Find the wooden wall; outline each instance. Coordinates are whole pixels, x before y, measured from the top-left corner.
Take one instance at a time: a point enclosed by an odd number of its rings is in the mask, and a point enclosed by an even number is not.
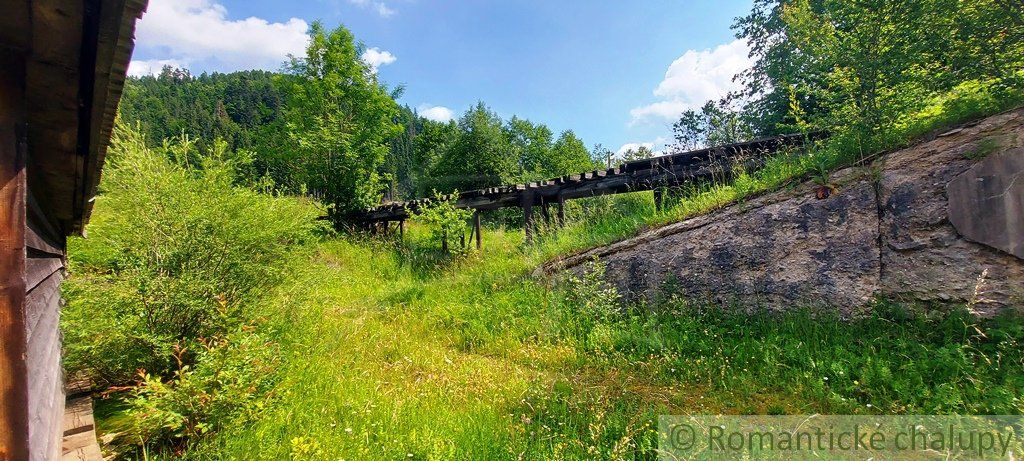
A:
[[[55,459],[59,456],[65,398],[63,373],[61,363],[61,337],[59,329],[60,293],[60,284],[63,278],[64,258],[64,240],[48,222],[30,193],[28,197],[26,237],[26,287],[25,310],[27,345],[26,354],[29,412],[29,441],[33,451],[32,459]]]
[[[0,47],[0,460],[17,460],[28,459],[28,415],[25,352],[26,347],[24,302],[26,295],[26,280],[24,270],[26,262],[25,238],[26,214],[25,133],[26,106],[24,95],[25,52],[13,47]]]
[[[59,322],[60,284],[64,274],[65,236],[80,233],[88,219],[134,43],[135,23],[147,6],[147,0],[4,0],[0,15],[0,461],[60,459],[64,400]]]
[[[47,460],[60,459],[64,393],[59,326],[60,283],[63,277],[65,240],[33,198],[26,159],[29,154],[24,91],[24,52],[0,47],[0,124],[0,338],[0,430],[0,460]]]

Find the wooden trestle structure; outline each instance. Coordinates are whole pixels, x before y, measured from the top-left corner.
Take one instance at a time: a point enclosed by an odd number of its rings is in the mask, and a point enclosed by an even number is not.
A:
[[[749,171],[759,168],[766,159],[784,148],[800,146],[809,140],[822,137],[821,133],[809,134],[791,134],[632,161],[613,168],[563,176],[543,181],[465,191],[459,194],[454,204],[458,208],[474,210],[472,234],[476,239],[476,246],[480,247],[480,211],[511,207],[522,207],[524,214],[524,226],[527,243],[531,243],[535,232],[534,207],[539,205],[542,218],[550,224],[550,206],[555,206],[557,223],[564,226],[564,204],[566,200],[649,190],[654,191],[656,208],[661,209],[665,191],[687,185],[728,180],[739,164]],[[397,222],[400,231],[404,229],[403,222],[420,208],[430,203],[431,199],[420,199],[410,201],[385,203],[365,211],[357,219],[367,225],[389,227],[391,222]]]

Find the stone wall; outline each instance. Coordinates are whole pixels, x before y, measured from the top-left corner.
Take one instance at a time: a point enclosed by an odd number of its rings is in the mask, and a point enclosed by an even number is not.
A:
[[[721,303],[736,302],[779,309],[803,305],[828,305],[847,313],[879,296],[908,301],[970,304],[981,314],[990,314],[1009,305],[1024,308],[1024,111],[1019,109],[964,126],[879,158],[870,166],[847,168],[829,177],[837,190],[826,199],[815,198],[816,183],[807,182],[738,203],[711,213],[643,232],[635,237],[550,263],[544,269],[582,271],[595,256],[607,264],[607,276],[629,299],[652,298],[667,290],[695,299]]]

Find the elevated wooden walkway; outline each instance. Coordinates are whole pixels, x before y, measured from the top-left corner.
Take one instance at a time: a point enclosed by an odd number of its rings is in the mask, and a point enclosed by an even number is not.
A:
[[[543,181],[473,190],[462,192],[456,198],[455,207],[474,210],[474,232],[479,236],[479,211],[511,207],[523,207],[527,243],[533,239],[533,206],[542,206],[542,216],[549,221],[548,205],[556,205],[559,224],[564,222],[564,201],[572,199],[650,190],[654,190],[656,206],[661,207],[662,191],[668,188],[703,182],[723,181],[730,177],[737,163],[743,164],[748,170],[761,166],[767,158],[784,148],[802,146],[806,141],[823,137],[822,133],[809,134],[791,134],[673,154],[628,162],[618,167],[564,176]],[[430,203],[431,198],[410,201],[386,203],[365,211],[358,219],[366,224],[398,222],[399,226],[420,208]]]

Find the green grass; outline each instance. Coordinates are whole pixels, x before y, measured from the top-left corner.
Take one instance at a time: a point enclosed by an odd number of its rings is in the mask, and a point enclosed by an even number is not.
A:
[[[566,300],[565,288],[529,278],[532,249],[523,253],[519,232],[486,231],[483,251],[449,262],[425,249],[423,230],[415,227],[408,232],[409,246],[341,239],[320,244],[295,257],[296,275],[273,294],[263,313],[263,328],[274,331],[285,355],[277,386],[254,417],[225,424],[213,435],[196,441],[180,455],[193,459],[652,459],[657,414],[894,413],[1022,413],[1024,386],[1024,321],[1004,318],[982,323],[962,314],[912,314],[884,303],[876,316],[847,323],[825,313],[748,314],[705,308],[672,298],[653,312],[641,308],[607,319],[595,319]]]
[[[624,313],[605,315],[572,301],[604,287],[531,278],[532,269],[549,259],[632,235],[642,228],[683,219],[768,190],[820,170],[829,170],[857,159],[841,155],[842,139],[816,148],[810,156],[781,156],[756,173],[740,175],[732,184],[695,188],[664,212],[655,213],[649,192],[574,202],[570,214],[579,217],[564,230],[543,232],[534,246],[523,247],[521,230],[485,227],[483,249],[452,260],[430,248],[427,229],[411,225],[404,242],[343,236],[303,247],[290,256],[291,275],[255,308],[256,327],[279,344],[282,358],[272,391],[246,406],[254,409],[228,421],[217,421],[211,433],[170,450],[125,451],[124,458],[255,459],[654,459],[655,423],[658,414],[908,414],[945,413],[1024,414],[1024,319],[1011,316],[982,321],[961,312],[917,311],[879,301],[872,316],[844,322],[828,312],[749,313],[698,305],[674,297],[654,306],[632,306]],[[974,113],[966,109],[955,116],[946,111],[908,121],[900,137],[948,126]],[[121,432],[131,426],[116,395],[97,414],[102,432]],[[981,96],[974,107],[996,110]]]

